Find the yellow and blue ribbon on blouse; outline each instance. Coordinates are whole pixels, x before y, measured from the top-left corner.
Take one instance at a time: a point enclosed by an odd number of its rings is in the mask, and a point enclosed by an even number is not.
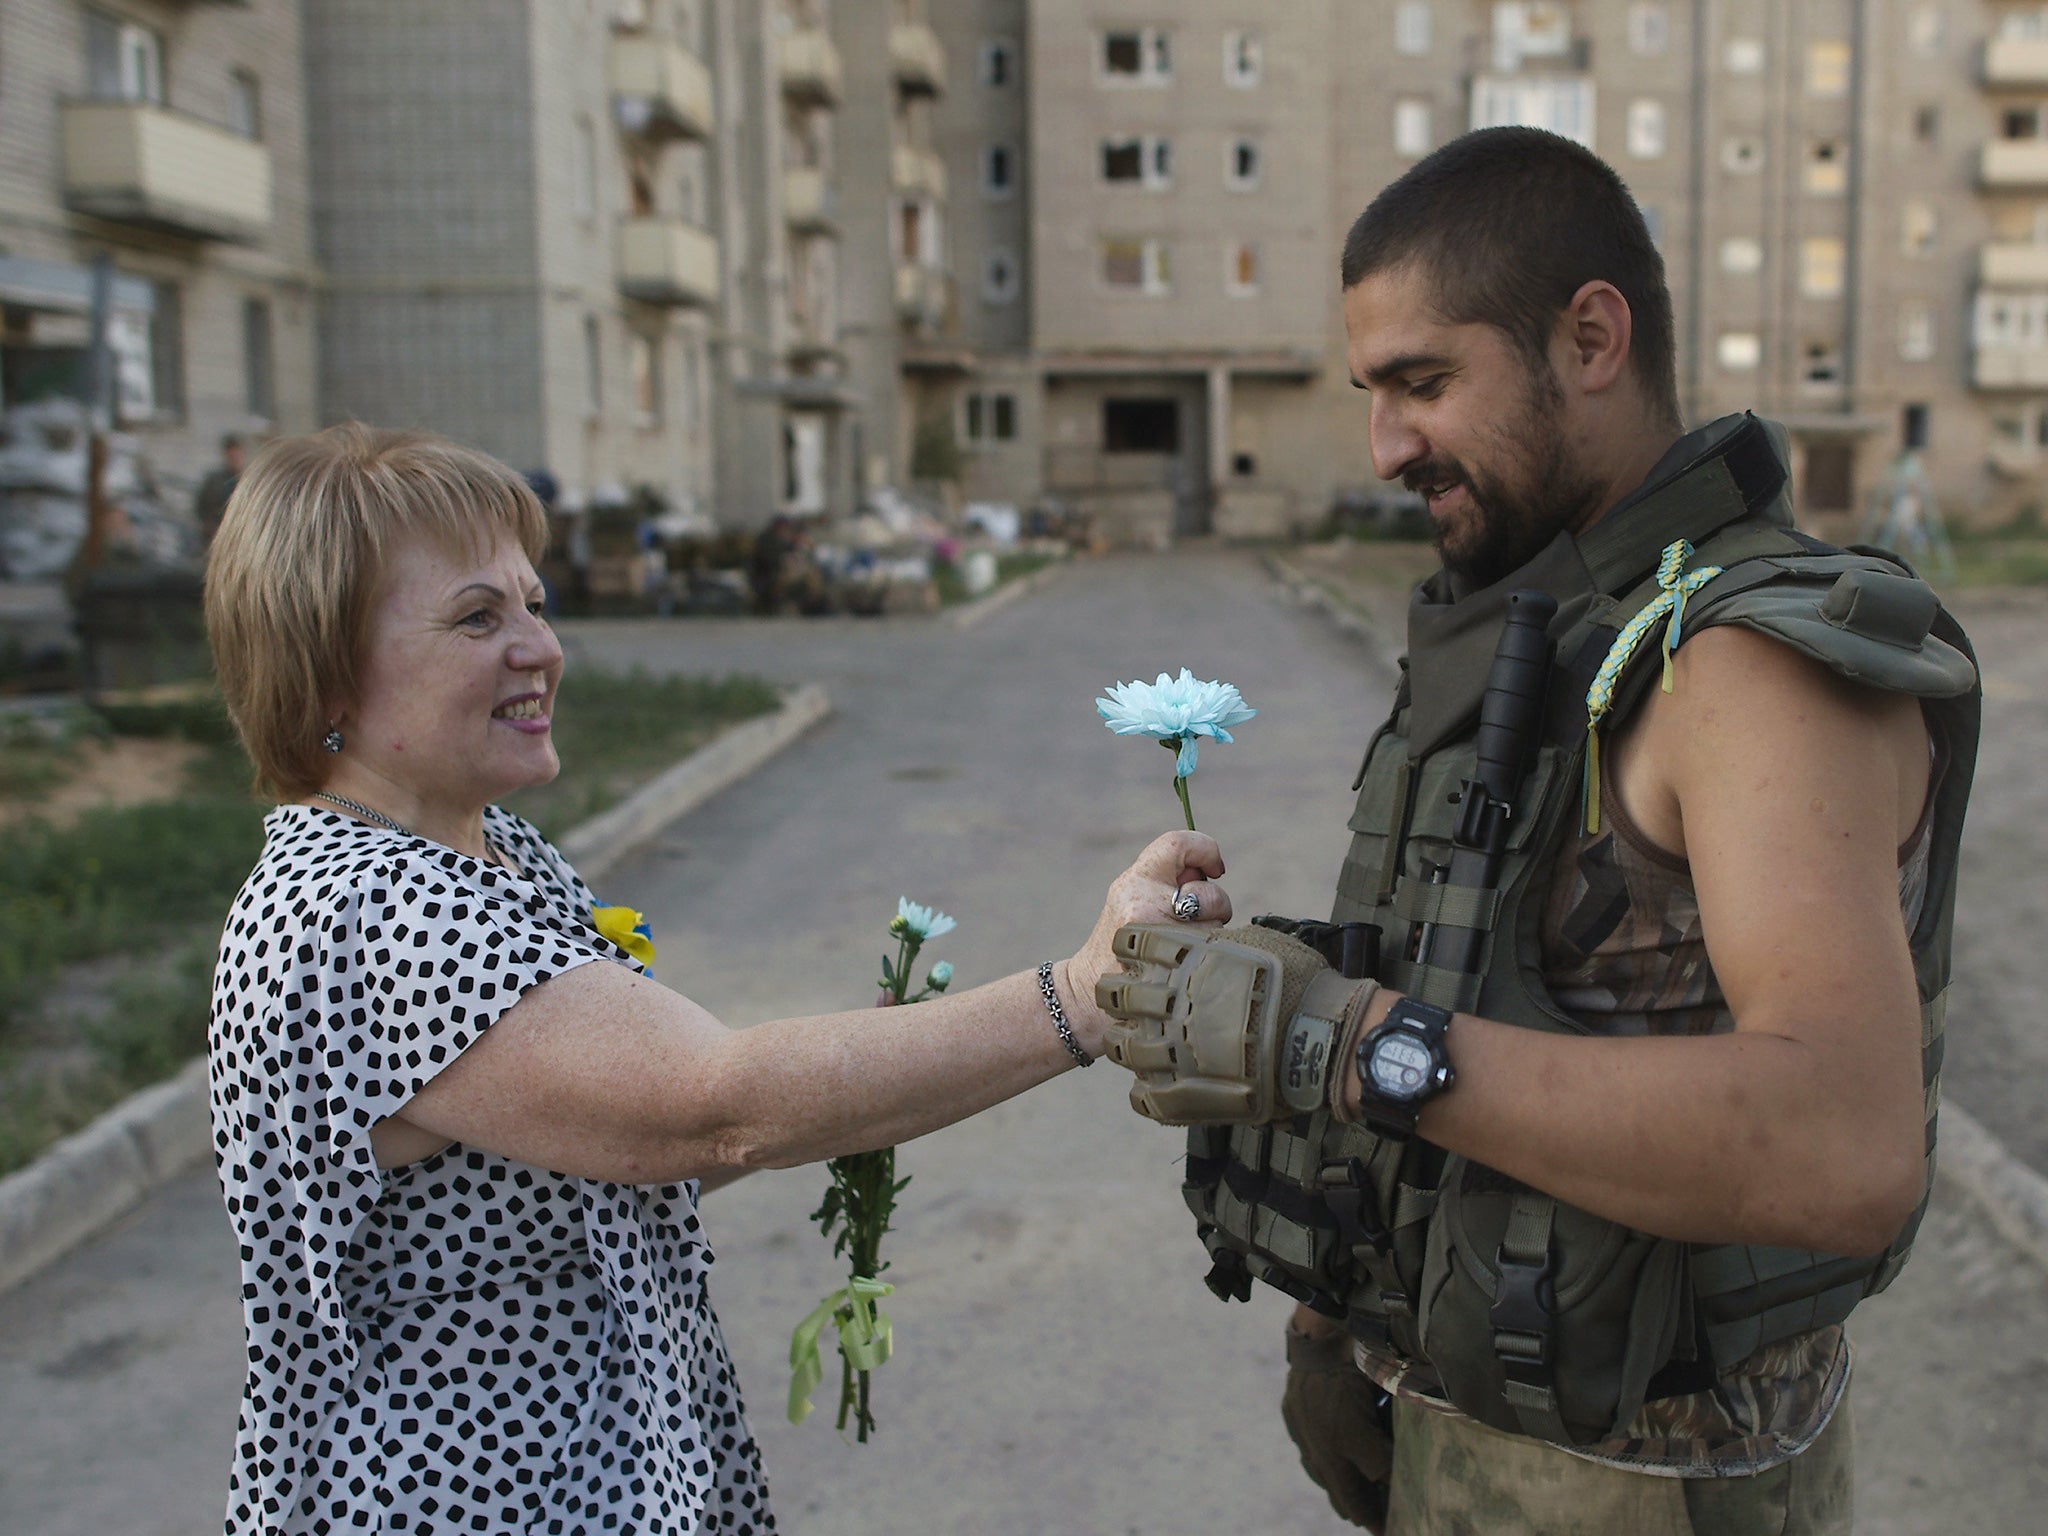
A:
[[[1661,691],[1671,693],[1674,679],[1672,652],[1680,640],[1684,605],[1688,596],[1722,573],[1721,566],[1704,566],[1686,573],[1684,564],[1695,553],[1693,544],[1681,539],[1667,546],[1661,556],[1656,579],[1661,590],[1618,634],[1587,692],[1588,738],[1585,773],[1583,829],[1588,836],[1600,832],[1599,797],[1601,783],[1599,725],[1613,704],[1614,688],[1643,640],[1658,623],[1668,619],[1661,642],[1663,657]]]
[[[590,922],[597,932],[640,963],[650,976],[657,953],[651,937],[651,931],[643,915],[631,907],[592,905]]]
[[[789,1423],[800,1424],[815,1408],[809,1397],[823,1379],[824,1370],[819,1347],[820,1332],[831,1321],[838,1335],[840,1351],[854,1371],[874,1371],[889,1359],[893,1350],[892,1322],[877,1303],[894,1291],[892,1285],[866,1276],[853,1276],[847,1285],[828,1294],[794,1330],[789,1351],[791,1378],[787,1408]]]

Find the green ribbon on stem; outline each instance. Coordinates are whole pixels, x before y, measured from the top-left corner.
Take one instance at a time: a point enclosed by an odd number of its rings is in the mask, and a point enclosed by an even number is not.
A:
[[[864,1373],[878,1368],[890,1358],[893,1348],[892,1322],[877,1304],[894,1291],[892,1285],[866,1276],[852,1276],[846,1286],[829,1293],[794,1330],[788,1355],[792,1374],[788,1402],[788,1421],[799,1424],[815,1409],[809,1397],[824,1378],[818,1337],[828,1322],[832,1323],[838,1336],[840,1352],[851,1369]]]

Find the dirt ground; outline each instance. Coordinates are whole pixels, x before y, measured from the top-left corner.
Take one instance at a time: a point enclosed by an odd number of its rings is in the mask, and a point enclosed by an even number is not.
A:
[[[66,780],[35,799],[0,798],[0,830],[34,814],[60,826],[70,825],[90,811],[116,805],[126,805],[171,798],[182,786],[186,766],[204,749],[195,743],[169,738],[120,738],[82,743]]]
[[[2048,1032],[2041,1020],[2048,993],[2048,754],[2048,587],[1969,587],[1943,594],[1978,652],[1985,690],[1984,725],[1964,846],[1943,1081],[1944,1095],[1979,1118],[2012,1153],[2038,1172],[2048,1173],[2048,1121],[2038,1110],[2048,1091]],[[1404,645],[1407,588],[1435,565],[1428,546],[1342,541],[1290,553],[1287,564],[1313,578],[1365,616],[1390,651]]]

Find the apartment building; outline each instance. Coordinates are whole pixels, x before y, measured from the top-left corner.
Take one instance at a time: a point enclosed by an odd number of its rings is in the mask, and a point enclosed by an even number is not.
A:
[[[841,117],[841,178],[845,252],[842,264],[842,314],[846,364],[859,405],[849,427],[851,451],[862,492],[908,480],[917,464],[919,426],[951,403],[924,404],[931,370],[950,371],[950,364],[926,350],[931,342],[953,349],[959,321],[953,273],[953,183],[934,131],[936,105],[952,87],[949,59],[929,18],[927,0],[838,0],[834,30],[846,66],[847,94]]]
[[[105,255],[113,271],[108,329],[116,423],[139,436],[169,490],[188,486],[216,462],[222,434],[305,430],[315,419],[313,287],[298,7],[294,0],[92,0],[10,0],[0,12],[0,397],[8,405],[87,391],[93,263]]]
[[[1297,0],[1284,7],[1190,0],[1168,7],[1118,0],[966,0],[933,13],[940,44],[963,78],[935,107],[935,138],[951,176],[955,316],[949,332],[910,351],[934,363],[926,410],[948,413],[965,454],[967,494],[1028,503],[1047,495],[1087,508],[1111,537],[1145,543],[1196,532],[1263,534],[1315,522],[1339,493],[1373,490],[1361,404],[1344,367],[1335,264],[1345,229],[1378,190],[1438,144],[1474,126],[1534,123],[1588,144],[1630,182],[1664,254],[1676,305],[1683,405],[1691,422],[1751,407],[1791,427],[1802,516],[1845,524],[1904,451],[1919,452],[1950,517],[1995,522],[2040,499],[2048,466],[2048,6],[2004,3],[1878,5],[1871,0],[1657,0],[1611,5],[1520,0]]]

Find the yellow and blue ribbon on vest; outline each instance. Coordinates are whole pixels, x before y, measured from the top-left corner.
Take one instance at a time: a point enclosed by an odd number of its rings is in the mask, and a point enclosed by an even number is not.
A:
[[[838,1334],[840,1352],[855,1371],[872,1371],[887,1361],[893,1352],[892,1322],[878,1303],[893,1292],[893,1285],[869,1277],[853,1276],[847,1285],[828,1294],[793,1331],[789,1354],[791,1374],[787,1411],[790,1424],[800,1424],[815,1408],[809,1397],[823,1379],[824,1372],[818,1338],[829,1321]]]
[[[650,976],[656,955],[650,929],[643,915],[631,907],[594,905],[591,909],[591,924],[596,931],[641,964]]]
[[[1661,691],[1672,692],[1674,675],[1672,653],[1679,642],[1686,598],[1723,572],[1720,566],[1704,566],[1687,573],[1684,568],[1695,552],[1692,543],[1682,539],[1667,546],[1661,555],[1656,578],[1660,591],[1617,635],[1587,692],[1588,736],[1585,772],[1583,829],[1588,836],[1600,832],[1600,724],[1612,706],[1614,691],[1624,670],[1652,628],[1667,620],[1661,642],[1663,661]]]

